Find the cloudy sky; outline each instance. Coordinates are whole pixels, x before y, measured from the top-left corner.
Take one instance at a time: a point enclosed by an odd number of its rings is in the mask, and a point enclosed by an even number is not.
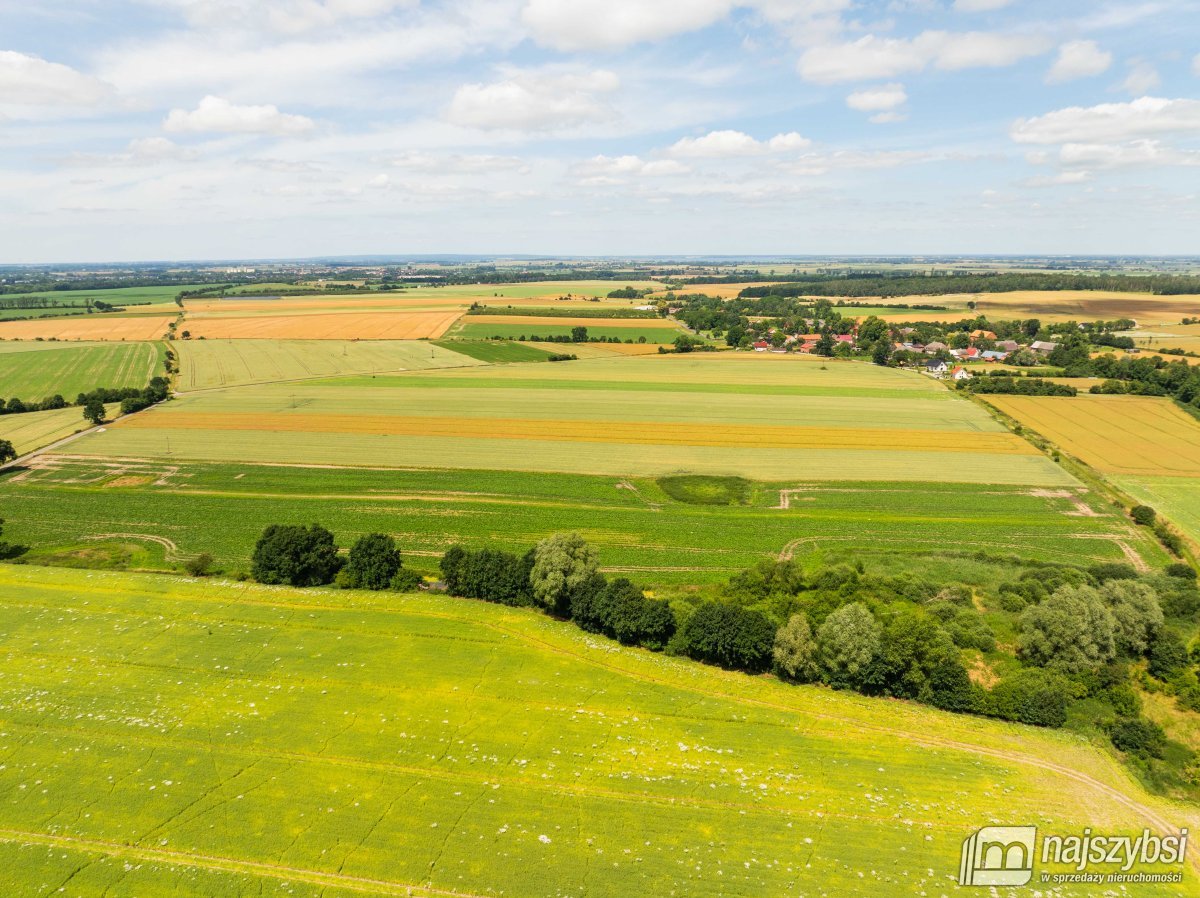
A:
[[[1170,0],[342,0],[0,0],[0,262],[296,257],[324,254],[453,252],[577,254],[1200,253],[1200,1]]]

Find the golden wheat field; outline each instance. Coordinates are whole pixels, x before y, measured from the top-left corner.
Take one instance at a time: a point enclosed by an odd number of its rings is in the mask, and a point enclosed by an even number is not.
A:
[[[1087,395],[1071,398],[1044,397],[988,396],[986,401],[1058,445],[1064,450],[1105,473],[1151,475],[1200,476],[1200,423],[1166,398]]]
[[[87,316],[51,317],[31,320],[0,322],[0,339],[19,340],[102,341],[142,341],[163,339],[174,318],[169,316],[147,316],[119,317],[111,315],[93,315]]]
[[[461,315],[461,310],[431,312],[353,312],[298,315],[273,315],[215,318],[199,318],[186,320],[181,330],[188,330],[193,338],[220,339],[327,339],[348,340],[359,339],[404,340],[429,339],[441,337]]]

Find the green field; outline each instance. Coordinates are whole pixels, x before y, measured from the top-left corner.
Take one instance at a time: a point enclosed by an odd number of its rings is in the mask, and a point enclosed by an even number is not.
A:
[[[82,416],[82,408],[72,406],[61,409],[0,416],[0,439],[11,441],[19,456],[34,451],[73,434],[89,426]],[[106,407],[110,416],[117,412],[119,405],[115,404]]]
[[[481,469],[643,476],[689,473],[744,476],[760,479],[927,481],[1054,486],[1074,486],[1072,478],[981,410],[915,373],[855,364],[772,363],[741,355],[728,358],[673,356],[572,362],[568,365],[515,365],[238,388],[189,396],[131,419],[81,442],[76,451],[87,455],[207,461]]]
[[[1144,794],[1110,758],[1068,733],[1034,731],[890,701],[883,716],[879,701],[727,673],[618,646],[525,611],[448,598],[288,590],[134,575],[0,567],[0,753],[0,892],[6,895],[275,896],[347,898],[351,895],[730,895],[910,896],[961,893],[953,884],[963,838],[987,823],[1026,823],[1063,834],[1196,828],[1200,814]],[[1193,870],[1181,885],[1137,886],[1138,896],[1197,894]],[[1094,886],[1063,885],[1053,895],[1095,895]]]
[[[541,349],[518,342],[508,341],[481,341],[451,340],[449,341],[437,341],[435,345],[486,363],[497,364],[545,361],[550,354]]]
[[[8,343],[0,354],[0,396],[21,398],[27,402],[39,402],[58,393],[71,402],[80,393],[103,387],[108,388],[145,387],[153,376],[162,373],[163,347],[158,343],[115,343],[78,346],[60,343],[25,343]]]
[[[254,541],[268,524],[323,522],[347,544],[370,531],[391,533],[420,568],[434,573],[439,556],[455,541],[522,552],[552,532],[578,531],[602,550],[606,567],[652,585],[714,583],[769,556],[788,553],[809,561],[846,555],[894,568],[897,554],[929,567],[928,556],[947,556],[954,580],[966,576],[975,552],[1050,561],[1124,561],[1126,546],[1153,564],[1166,563],[1165,555],[1145,530],[1136,530],[1104,508],[1099,497],[1078,492],[1038,495],[1023,487],[922,484],[822,483],[752,483],[745,505],[707,505],[675,499],[653,479],[487,471],[343,469],[41,457],[31,469],[0,478],[0,502],[8,536],[58,560],[88,547],[87,538],[118,534],[117,542],[138,541],[157,556],[150,567],[171,567],[181,555],[210,552],[227,571],[248,570]],[[1095,516],[1079,516],[1080,503],[1091,503]],[[167,541],[171,558],[163,556],[162,544],[144,537]]]
[[[124,287],[118,288],[31,292],[20,296],[45,298],[67,303],[76,303],[87,299],[104,301],[116,306],[136,302],[142,303],[169,302],[174,300],[181,291],[195,290],[207,285],[177,285],[167,286]],[[6,298],[17,294],[5,294]]]
[[[568,337],[572,336],[573,324],[555,324],[550,318],[544,323],[518,324],[491,323],[484,317],[465,319],[452,330],[452,335],[465,339],[488,340],[493,338],[514,339],[521,337]],[[647,326],[643,327],[587,325],[588,336],[607,339],[616,337],[622,342],[631,340],[635,342],[644,337],[646,343],[669,344],[684,332],[680,328]]]
[[[1105,475],[1119,487],[1142,503],[1153,507],[1184,532],[1196,546],[1200,546],[1200,480],[1190,477]]]
[[[477,360],[442,346],[419,341],[257,340],[194,340],[175,343],[180,359],[179,389],[183,391],[318,378],[349,374],[394,373],[422,369],[478,365]]]

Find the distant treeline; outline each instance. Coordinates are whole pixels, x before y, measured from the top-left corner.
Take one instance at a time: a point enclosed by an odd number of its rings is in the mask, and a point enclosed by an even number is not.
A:
[[[511,306],[486,306],[474,303],[469,309],[467,314],[473,316],[527,316],[541,318],[576,318],[581,317],[603,319],[639,319],[654,320],[660,317],[656,310],[646,310],[634,308],[623,308],[599,307],[582,311],[577,308],[534,308]]]
[[[1168,295],[1200,293],[1200,277],[1179,275],[1130,276],[1126,275],[1088,275],[1061,273],[930,274],[922,273],[897,273],[889,275],[847,273],[832,275],[799,275],[759,279],[776,281],[768,286],[749,287],[741,292],[742,297],[851,296],[855,297],[925,295],[944,295],[964,293],[1000,293],[1022,291],[1100,290]]]

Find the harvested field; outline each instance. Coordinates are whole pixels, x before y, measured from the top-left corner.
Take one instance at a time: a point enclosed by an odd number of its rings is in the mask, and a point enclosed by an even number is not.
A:
[[[529,342],[521,345],[535,347],[546,352],[575,354],[580,359],[608,358],[624,356],[658,355],[658,344],[594,343],[565,345],[560,343]]]
[[[320,313],[299,316],[269,315],[238,317],[186,319],[180,330],[188,330],[193,338],[219,339],[330,340],[412,340],[438,338],[461,316],[461,311],[439,312]]]
[[[502,315],[464,319],[454,330],[453,335],[466,339],[518,339],[522,337],[571,337],[573,326],[587,326],[588,337],[637,341],[642,339],[651,344],[669,344],[685,332],[681,328],[669,326],[656,326],[654,322],[640,321],[623,321],[612,319],[578,319],[579,325],[564,323],[573,320],[560,318],[528,319],[529,324],[507,324],[499,321]],[[570,351],[568,345],[559,351]]]
[[[936,305],[950,307],[950,312],[891,310],[880,316],[888,320],[934,321],[955,320],[983,315],[993,320],[1019,318],[1037,318],[1047,322],[1133,319],[1143,326],[1154,324],[1177,324],[1181,318],[1200,313],[1200,296],[1158,296],[1149,294],[1096,291],[1018,291],[1009,293],[960,294],[941,296],[915,296],[890,298],[881,302],[914,305]],[[975,311],[969,309],[967,302],[976,302]],[[855,301],[871,302],[857,297]]]
[[[161,315],[127,316],[111,314],[18,321],[0,321],[0,340],[34,340],[39,339],[65,341],[155,341],[163,339],[175,317]]]
[[[1074,398],[995,396],[983,397],[991,404],[1056,444],[1065,451],[1107,474],[1200,476],[1200,423],[1166,398],[1082,395]]]
[[[447,348],[423,342],[310,340],[306,341],[260,340],[188,340],[174,343],[180,358],[179,390],[186,391],[231,386],[298,380],[352,374],[392,373],[433,368],[477,365],[481,362]]]
[[[567,327],[584,326],[593,329],[623,328],[636,329],[653,328],[660,325],[664,326],[672,324],[660,318],[641,319],[637,318],[590,318],[582,315],[573,317],[553,316],[488,315],[468,317],[464,321],[473,326],[512,325],[524,328],[526,332],[541,332],[544,327],[563,326]]]

